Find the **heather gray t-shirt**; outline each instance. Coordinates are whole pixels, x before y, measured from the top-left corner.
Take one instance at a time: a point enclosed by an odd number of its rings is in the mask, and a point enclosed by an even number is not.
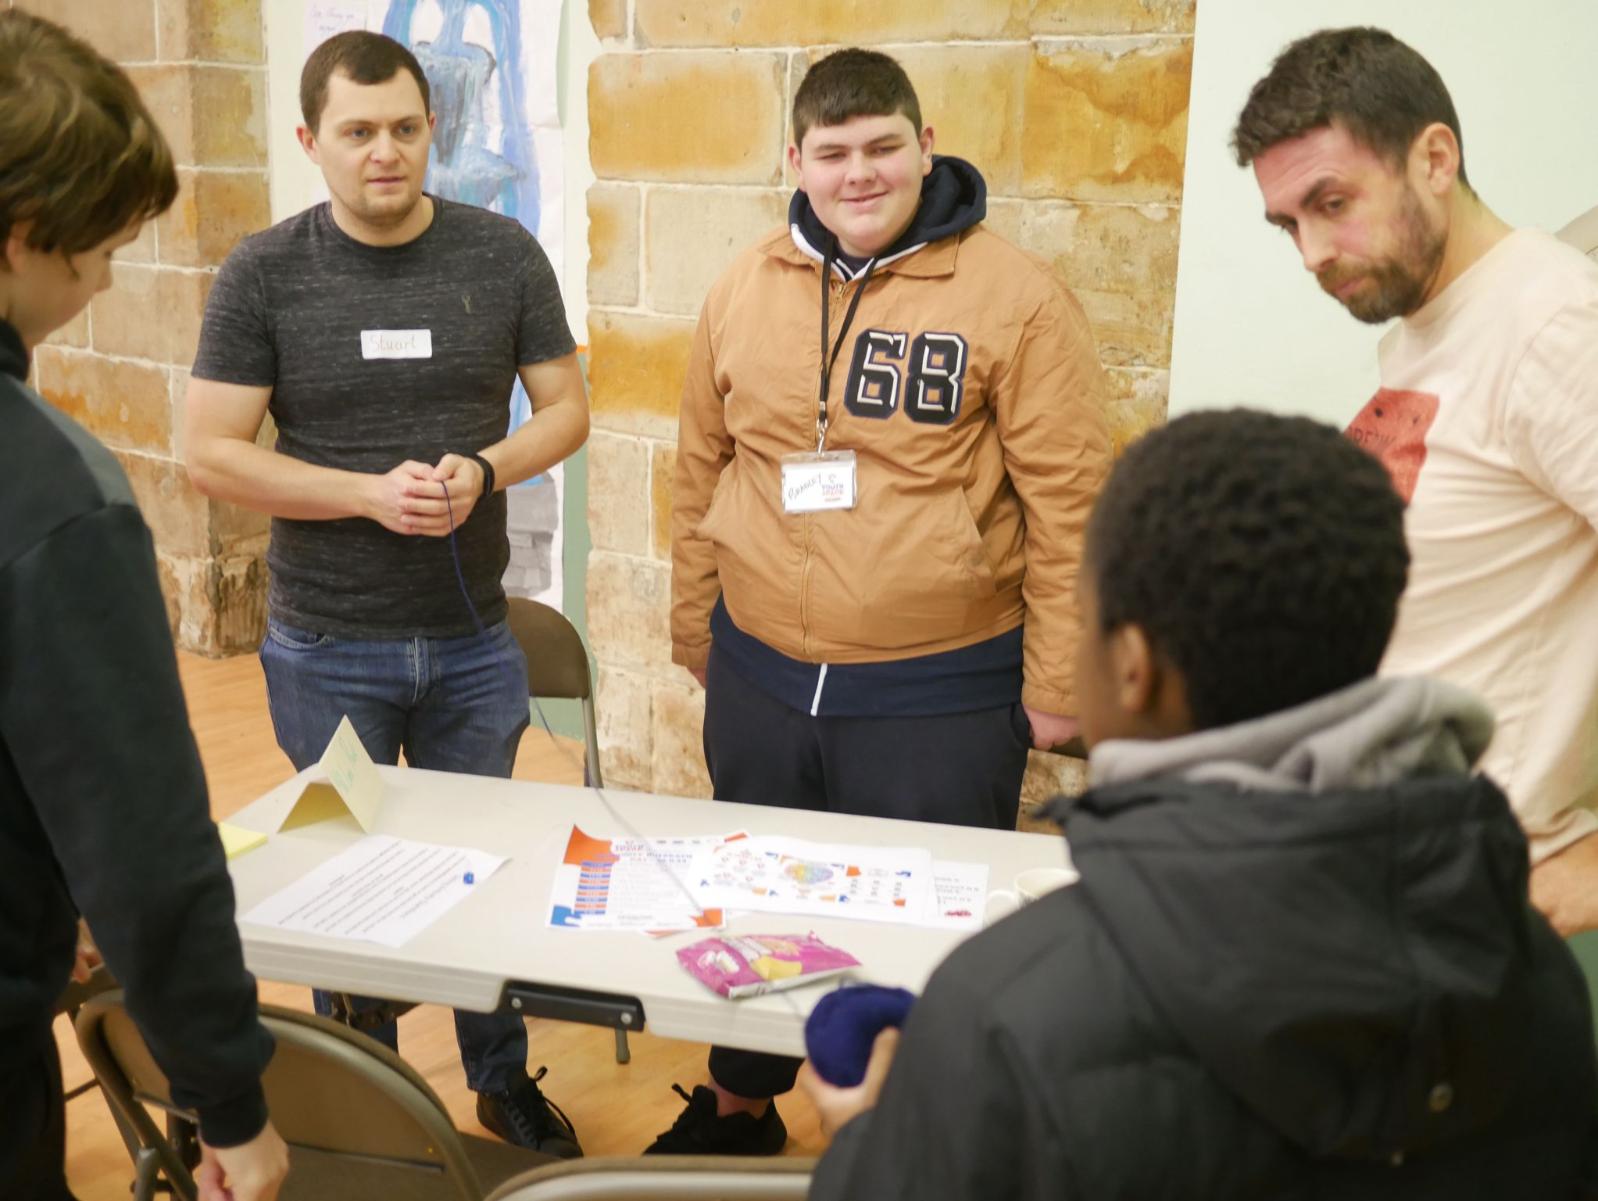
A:
[[[339,231],[325,202],[241,242],[223,265],[209,297],[193,373],[198,378],[273,389],[269,408],[278,430],[277,452],[314,464],[384,474],[407,459],[433,464],[446,452],[475,452],[505,437],[517,367],[564,356],[574,349],[555,275],[534,237],[509,217],[433,197],[434,219],[423,235],[399,247],[368,247]],[[365,518],[307,521],[274,518],[268,555],[270,613],[286,624],[356,639],[463,635],[473,629],[446,538],[398,535]],[[479,502],[456,534],[462,571],[474,605],[485,624],[502,620],[506,609],[501,579],[509,559],[503,491]],[[429,357],[365,357],[403,346],[414,352],[429,340]]]

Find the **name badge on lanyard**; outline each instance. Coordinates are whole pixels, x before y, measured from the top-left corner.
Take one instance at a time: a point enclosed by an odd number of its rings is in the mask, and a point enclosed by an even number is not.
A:
[[[781,461],[781,482],[784,511],[788,513],[801,513],[854,509],[857,498],[856,453],[852,450],[787,455]]]
[[[431,329],[415,329],[411,330],[361,330],[362,357],[366,360],[383,359],[427,359],[432,357]]]
[[[781,487],[784,512],[801,513],[853,509],[857,502],[857,459],[854,450],[825,450],[827,426],[827,399],[832,369],[852,323],[861,298],[872,277],[876,259],[869,260],[847,309],[836,341],[829,346],[828,288],[833,271],[835,240],[829,248],[823,262],[821,286],[821,366],[817,420],[817,447],[815,452],[785,455],[781,461]]]

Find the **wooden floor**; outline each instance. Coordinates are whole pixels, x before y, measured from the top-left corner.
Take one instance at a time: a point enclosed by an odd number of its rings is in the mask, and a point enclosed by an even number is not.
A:
[[[635,1154],[672,1123],[683,1104],[670,1085],[679,1081],[686,1089],[705,1081],[705,1046],[632,1034],[632,1061],[625,1066],[615,1063],[613,1035],[607,1029],[530,1019],[530,1067],[549,1066],[542,1088],[571,1119],[588,1155]],[[180,667],[196,736],[210,784],[214,817],[227,817],[293,772],[275,742],[266,706],[264,683],[257,658],[247,655],[223,661],[180,655]],[[68,1179],[80,1201],[126,1201],[131,1174],[129,1159],[99,1095],[93,1091],[68,1103]],[[400,1050],[444,1100],[458,1128],[485,1135],[474,1114],[474,1096],[465,1088],[449,1010],[426,1005],[400,1019]],[[562,739],[555,745],[541,729],[525,735],[514,774],[517,778],[570,783],[581,782],[581,744]],[[817,1154],[822,1146],[814,1110],[795,1092],[778,1105],[790,1131],[788,1154]],[[67,1088],[90,1077],[64,1018],[56,1026]],[[308,1010],[309,992],[299,987],[262,982],[261,999]]]

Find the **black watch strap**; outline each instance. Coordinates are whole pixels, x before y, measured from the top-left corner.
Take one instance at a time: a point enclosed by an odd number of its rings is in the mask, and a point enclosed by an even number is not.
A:
[[[491,495],[495,489],[495,472],[491,463],[482,454],[471,452],[462,452],[462,456],[471,460],[478,464],[483,474],[483,487],[481,495],[485,497]]]

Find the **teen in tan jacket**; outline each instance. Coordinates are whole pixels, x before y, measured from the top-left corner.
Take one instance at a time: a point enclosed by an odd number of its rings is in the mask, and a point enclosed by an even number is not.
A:
[[[1101,371],[1082,308],[1046,266],[983,228],[986,184],[970,163],[933,155],[913,89],[897,63],[882,54],[846,49],[817,62],[796,94],[791,162],[799,179],[789,224],[743,254],[712,289],[701,315],[683,396],[673,508],[673,657],[707,685],[704,749],[718,799],[1002,828],[1014,826],[1028,747],[1060,743],[1076,732],[1072,682],[1078,625],[1075,590],[1084,524],[1109,462]],[[786,1132],[769,1098],[792,1087],[798,1061],[713,1048],[710,1087],[695,1089],[686,1112],[651,1151],[760,1153],[780,1150]]]

